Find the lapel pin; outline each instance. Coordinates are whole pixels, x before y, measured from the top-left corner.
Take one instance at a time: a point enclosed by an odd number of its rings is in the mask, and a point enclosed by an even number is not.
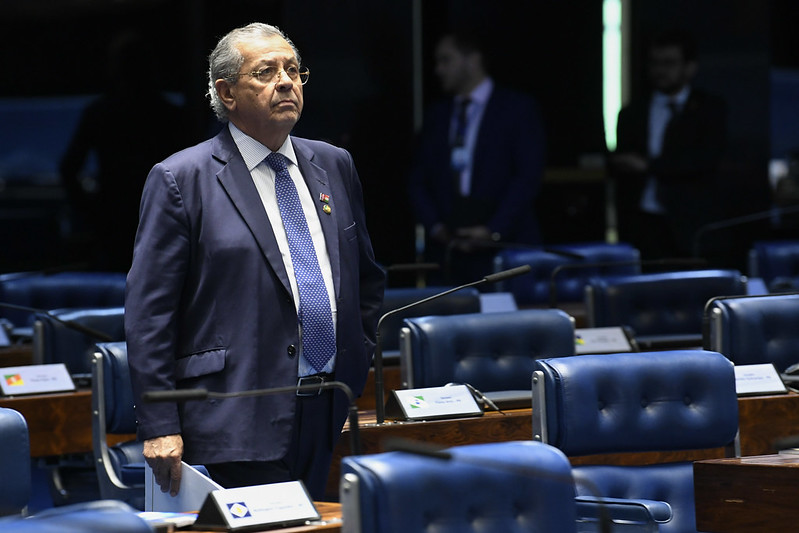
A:
[[[329,195],[324,193],[320,193],[320,195],[319,200],[324,203],[327,204],[329,204],[330,200],[330,196]]]
[[[330,206],[326,204],[323,206],[323,210],[327,215],[331,214],[332,210]]]

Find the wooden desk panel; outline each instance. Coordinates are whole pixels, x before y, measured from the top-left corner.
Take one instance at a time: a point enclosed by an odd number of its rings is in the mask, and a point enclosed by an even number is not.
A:
[[[719,533],[769,533],[796,530],[796,496],[799,491],[799,456],[785,454],[701,461],[694,464],[694,477],[697,530]]]
[[[799,394],[792,392],[787,394],[739,398],[739,428],[741,444],[741,456],[749,456],[768,455],[777,451],[773,446],[774,441],[781,438],[799,434]]]
[[[72,393],[60,393],[13,397],[9,398],[0,398],[0,406],[15,409],[25,417],[29,429],[31,453],[31,457],[40,457],[92,452],[91,390],[80,390]],[[109,445],[135,438],[135,435],[109,435]]]

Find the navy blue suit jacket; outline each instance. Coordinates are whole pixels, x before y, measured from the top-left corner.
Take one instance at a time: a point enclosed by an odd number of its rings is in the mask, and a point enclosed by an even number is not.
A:
[[[495,85],[483,115],[476,142],[473,160],[471,195],[485,205],[488,216],[482,223],[501,235],[503,240],[510,242],[536,243],[539,239],[539,231],[534,206],[545,162],[545,135],[537,104],[530,96]],[[449,129],[455,100],[449,99],[433,106],[427,113],[410,180],[410,197],[416,218],[429,230],[438,223],[446,223],[452,210],[455,191],[450,170]]]
[[[187,461],[206,463],[253,460],[266,461],[282,458],[291,439],[296,396],[287,394],[241,399],[211,400],[201,402],[144,404],[140,401],[143,391],[200,387],[211,391],[232,392],[297,384],[298,331],[297,316],[286,271],[266,213],[249,172],[226,126],[215,138],[175,154],[152,168],[144,189],[132,265],[127,282],[125,322],[129,362],[136,402],[139,438],[144,439],[181,432]],[[313,198],[329,194],[331,214],[322,212],[323,202],[317,205],[332,269],[338,313],[336,379],[347,383],[357,395],[361,393],[373,356],[376,323],[383,293],[384,274],[374,260],[371,242],[366,229],[361,187],[350,153],[329,144],[291,137],[298,163]],[[340,431],[347,413],[344,395],[336,393],[334,430]]]

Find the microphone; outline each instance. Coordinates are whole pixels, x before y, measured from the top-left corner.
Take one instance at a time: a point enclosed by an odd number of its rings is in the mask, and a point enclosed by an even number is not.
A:
[[[774,208],[764,211],[760,211],[707,224],[698,228],[694,236],[693,245],[693,255],[699,257],[701,246],[701,239],[706,233],[718,230],[725,229],[769,219],[775,216],[779,216],[799,213],[799,206],[795,205],[794,206],[780,207]]]
[[[452,288],[423,299],[389,311],[381,316],[376,326],[376,342],[374,358],[375,391],[376,401],[376,416],[378,425],[383,424],[385,417],[383,369],[383,360],[381,330],[382,323],[387,318],[396,314],[463,289],[487,283],[493,283],[501,281],[529,272],[531,269],[530,265],[523,265],[511,269],[487,275],[482,279]]]
[[[361,455],[361,443],[359,429],[358,411],[354,395],[351,389],[346,383],[339,381],[330,381],[318,384],[298,385],[226,393],[209,391],[203,388],[164,390],[147,391],[143,393],[142,400],[147,403],[164,402],[178,402],[195,401],[209,399],[221,399],[253,397],[288,393],[307,392],[317,392],[330,389],[339,389],[347,396],[348,404],[348,417],[350,428],[350,448],[353,455]]]
[[[564,270],[572,270],[581,269],[629,266],[645,266],[649,265],[666,266],[698,267],[706,265],[706,261],[702,259],[690,258],[667,258],[663,259],[641,260],[603,261],[575,263],[569,263],[556,266],[552,271],[550,275],[549,290],[549,304],[550,308],[557,308],[557,294],[556,277]]]
[[[101,342],[111,342],[115,340],[110,336],[100,331],[71,320],[64,320],[53,314],[49,311],[42,309],[2,302],[0,302],[0,308],[4,308],[11,309],[33,313],[43,314],[62,324],[68,328],[78,331]]]
[[[599,529],[601,533],[611,533],[612,521],[602,495],[596,485],[589,479],[545,471],[533,465],[520,465],[516,463],[510,463],[495,459],[454,454],[441,446],[403,438],[396,437],[385,439],[384,444],[385,451],[394,451],[446,461],[459,462],[482,468],[498,470],[514,474],[520,474],[540,479],[544,479],[571,486],[578,484],[585,486],[595,499],[597,505],[600,524]]]

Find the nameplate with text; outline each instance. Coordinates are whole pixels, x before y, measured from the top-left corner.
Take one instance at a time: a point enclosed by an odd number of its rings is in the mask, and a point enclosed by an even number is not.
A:
[[[395,419],[418,420],[425,420],[474,416],[479,416],[483,415],[483,410],[477,403],[473,395],[465,385],[453,385],[449,386],[398,390],[393,390],[386,407],[386,416]]]
[[[736,383],[736,391],[739,396],[764,395],[766,394],[787,393],[787,390],[775,368],[772,363],[765,363],[761,364],[739,365],[734,366]]]
[[[199,529],[229,531],[241,531],[299,526],[314,521],[320,520],[321,516],[315,507],[302,481],[286,482],[219,490],[215,490],[209,493],[198,514],[193,529]]]
[[[11,396],[74,391],[75,386],[63,362],[54,364],[32,365],[0,368],[0,392],[4,396]]]

